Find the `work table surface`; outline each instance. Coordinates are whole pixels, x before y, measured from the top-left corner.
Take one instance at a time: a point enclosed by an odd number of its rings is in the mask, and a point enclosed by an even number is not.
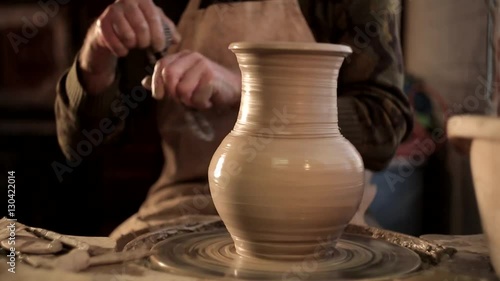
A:
[[[432,268],[411,276],[402,277],[396,280],[424,280],[449,281],[472,280],[500,280],[495,277],[493,270],[489,262],[488,251],[484,235],[455,236],[443,235],[425,235],[420,237],[440,244],[443,246],[455,248],[458,251],[450,258],[444,258],[438,266]],[[39,281],[37,280],[92,281],[108,280],[113,281],[158,281],[156,280],[168,281],[201,280],[197,278],[171,275],[151,270],[134,263],[123,264],[108,266],[95,267],[83,272],[77,273],[66,272],[58,270],[49,270],[36,268],[23,264],[16,264],[16,273],[12,273],[8,272],[8,266],[6,262],[6,257],[1,257],[5,261],[0,263],[0,280]]]

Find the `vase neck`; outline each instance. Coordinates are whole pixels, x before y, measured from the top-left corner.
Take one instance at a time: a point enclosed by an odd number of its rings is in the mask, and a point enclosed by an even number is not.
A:
[[[309,54],[293,54],[239,53],[237,56],[242,74],[242,92],[240,110],[234,129],[236,133],[246,133],[264,135],[270,134],[288,136],[314,136],[339,135],[337,107],[337,79],[344,57]]]

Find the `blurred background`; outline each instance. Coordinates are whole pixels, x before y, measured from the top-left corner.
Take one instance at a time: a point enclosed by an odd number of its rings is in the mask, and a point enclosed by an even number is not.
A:
[[[145,197],[149,187],[159,175],[162,162],[158,136],[153,132],[143,135],[133,143],[119,144],[105,155],[86,159],[59,182],[52,166],[54,162],[65,163],[57,142],[53,104],[57,80],[73,61],[89,26],[112,0],[3,1],[0,5],[0,172],[5,173],[12,170],[16,172],[16,218],[25,224],[46,228],[67,234],[84,235],[108,235],[112,229],[135,212]],[[456,234],[472,234],[482,232],[470,173],[468,158],[453,149],[444,136],[446,119],[451,115],[469,113],[496,114],[495,44],[497,20],[496,0],[408,0],[403,3],[401,32],[407,75],[404,88],[415,110],[415,129],[411,139],[402,144],[396,156],[387,170],[374,174],[372,182],[379,190],[369,210],[382,227],[414,235],[429,233]],[[56,11],[43,4],[49,2],[58,3]],[[6,194],[6,177],[0,184],[2,194]],[[1,200],[0,207],[6,212],[7,208]]]

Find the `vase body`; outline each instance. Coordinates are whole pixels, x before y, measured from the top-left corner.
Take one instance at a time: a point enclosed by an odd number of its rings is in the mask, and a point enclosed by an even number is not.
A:
[[[449,138],[456,142],[462,143],[462,146],[470,147],[470,160],[471,172],[473,177],[474,189],[481,219],[481,224],[488,244],[491,262],[495,270],[498,277],[500,278],[500,206],[498,203],[500,196],[500,189],[499,185],[500,179],[500,117],[483,116],[465,115],[463,116],[455,116],[450,119],[447,124],[447,131]]]
[[[364,171],[362,159],[354,146],[340,134],[337,119],[337,79],[340,68],[345,58],[352,51],[349,47],[340,45],[309,43],[278,43],[234,43],[229,48],[236,54],[242,75],[242,95],[238,119],[233,129],[224,139],[213,156],[209,169],[209,179],[210,189],[215,206],[233,239],[238,253],[244,256],[278,259],[293,259],[315,254],[324,244],[333,245],[357,210],[363,195]]]

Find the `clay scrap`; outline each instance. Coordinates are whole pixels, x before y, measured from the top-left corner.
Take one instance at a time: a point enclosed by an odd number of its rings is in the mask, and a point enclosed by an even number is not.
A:
[[[444,256],[452,256],[456,253],[456,249],[449,247],[445,247],[441,245],[419,238],[403,234],[371,227],[349,224],[344,231],[347,233],[370,236],[376,239],[381,239],[410,249],[416,252],[421,258],[425,262],[435,265],[439,263]]]
[[[39,228],[29,227],[27,229],[39,237],[49,240],[57,240],[69,247],[87,251],[92,255],[97,255],[107,253],[112,249],[106,249],[99,246],[93,245],[70,236],[64,235],[51,231]]]
[[[1,230],[0,235],[1,240],[0,247],[8,251],[14,248],[17,255],[21,261],[33,267],[51,269],[58,269],[73,272],[80,272],[94,266],[116,264],[138,260],[150,256],[153,252],[149,250],[141,250],[130,252],[116,252],[116,242],[110,238],[102,237],[82,237],[66,235],[40,228],[30,227],[17,222],[13,222],[4,217],[0,221]],[[6,227],[12,223],[15,235]],[[15,244],[9,241],[10,236],[15,242]]]
[[[62,243],[57,240],[52,241],[36,238],[37,237],[21,236],[17,235],[15,241],[15,249],[20,252],[30,254],[54,254],[58,253],[62,251],[63,247]],[[13,245],[9,241],[11,240],[5,239],[0,242],[2,248],[8,251]]]

